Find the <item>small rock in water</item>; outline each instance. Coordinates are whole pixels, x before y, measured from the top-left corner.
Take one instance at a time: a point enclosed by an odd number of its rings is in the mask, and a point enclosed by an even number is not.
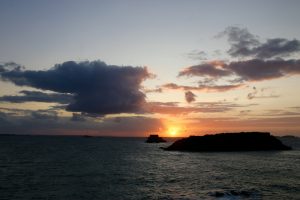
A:
[[[147,138],[146,143],[160,143],[165,142],[167,141],[162,138],[158,136],[160,135],[153,134],[151,135]]]

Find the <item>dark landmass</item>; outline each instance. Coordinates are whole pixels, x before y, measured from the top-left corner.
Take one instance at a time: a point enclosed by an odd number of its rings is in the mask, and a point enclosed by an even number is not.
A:
[[[84,135],[81,137],[86,138],[90,138],[94,136],[89,135]]]
[[[146,143],[162,143],[167,141],[157,135],[151,135],[147,138]]]
[[[285,145],[279,140],[273,136],[269,133],[261,132],[243,132],[239,133],[222,133],[213,135],[197,136],[192,136],[175,141],[172,145],[168,147],[162,149],[173,151],[190,151],[199,152],[203,151],[205,152],[222,151],[255,151],[278,150],[291,150],[291,147]]]
[[[291,135],[287,135],[283,136],[278,136],[278,138],[284,138],[295,139],[299,139],[299,137]]]
[[[300,150],[300,137],[295,136],[291,135],[288,135],[284,136],[278,136],[277,138],[284,144],[288,146],[292,147],[292,149],[296,150]]]
[[[19,136],[16,134],[0,134],[0,136]]]

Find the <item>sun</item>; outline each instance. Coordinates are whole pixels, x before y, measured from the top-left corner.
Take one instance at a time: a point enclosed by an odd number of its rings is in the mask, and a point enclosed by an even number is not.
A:
[[[169,127],[167,133],[168,131],[168,134],[172,137],[174,137],[178,135],[179,129],[178,127]]]

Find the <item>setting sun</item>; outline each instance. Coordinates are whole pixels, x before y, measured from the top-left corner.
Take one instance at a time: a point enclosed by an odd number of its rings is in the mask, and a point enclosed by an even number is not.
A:
[[[178,135],[179,129],[178,127],[170,127],[168,130],[168,135],[172,137],[174,137]]]

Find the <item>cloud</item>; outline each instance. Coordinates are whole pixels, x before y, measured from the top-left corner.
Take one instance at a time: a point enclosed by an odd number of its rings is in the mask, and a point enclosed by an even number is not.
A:
[[[14,62],[8,62],[0,64],[0,73],[12,70],[12,69],[14,70],[18,70],[18,71],[22,69],[24,69],[24,67]]]
[[[295,110],[300,110],[300,106],[291,106],[293,107],[288,107]]]
[[[73,98],[73,96],[68,94],[52,93],[47,93],[36,91],[30,91],[24,90],[19,92],[20,94],[24,94],[22,96],[18,95],[8,95],[0,97],[0,101],[4,101],[14,103],[34,102],[47,102],[51,103],[53,102],[55,103],[66,104],[71,102]]]
[[[286,76],[300,74],[300,60],[268,60],[266,61],[258,59],[252,59],[254,60],[238,61],[229,63],[225,68],[229,70],[234,73],[243,80],[248,81],[260,81],[270,79],[280,78]]]
[[[222,61],[210,61],[212,62],[208,62],[198,65],[196,65],[186,68],[179,72],[178,76],[202,76],[215,77],[215,78],[219,77],[228,76],[232,74],[231,72],[223,68],[223,66],[226,64]]]
[[[188,107],[176,105],[177,106],[166,106],[158,104],[154,104],[150,103],[151,104],[148,104],[149,111],[153,113],[156,113],[168,115],[187,115],[191,113],[207,113],[207,112],[211,113],[220,112],[224,112],[230,110],[230,109],[225,107],[221,108],[211,108],[193,107]]]
[[[300,41],[296,39],[289,40],[284,38],[276,38],[268,39],[264,42],[260,42],[258,37],[250,33],[246,28],[234,27],[231,26],[225,29],[222,33],[218,35],[219,37],[223,36],[227,36],[229,42],[231,46],[228,52],[231,56],[236,57],[246,57],[251,56],[252,58],[265,59],[277,57],[283,57],[292,55],[295,53],[300,51]]]
[[[31,114],[33,110],[25,109],[12,108],[0,107],[0,112],[4,113],[8,116],[16,116],[31,115]]]
[[[269,39],[264,43],[259,46],[252,49],[252,55],[253,53],[255,57],[260,58],[271,58],[277,56],[281,56],[281,57],[285,56],[289,56],[295,53],[300,51],[300,41],[295,39],[291,40],[289,40],[282,38],[276,38],[272,39]]]
[[[7,119],[7,114],[1,111],[0,112],[0,125],[3,124],[1,125],[7,124],[5,125],[9,124],[9,121]]]
[[[280,97],[280,96],[273,93],[273,91],[269,94],[265,94],[265,92],[267,89],[268,88],[263,88],[260,90],[259,90],[255,87],[251,88],[253,89],[253,91],[249,93],[248,92],[247,98],[250,100],[254,99],[257,98],[255,99],[270,98],[276,98]]]
[[[105,63],[100,61],[86,62],[78,62],[70,61],[59,64],[48,70],[44,71],[21,70],[17,68],[11,70],[7,70],[1,73],[2,80],[11,82],[18,86],[28,86],[39,89],[48,90],[59,93],[69,94],[73,95],[73,101],[68,104],[66,110],[74,112],[81,112],[101,114],[132,113],[138,113],[143,112],[143,107],[146,102],[145,99],[145,94],[141,90],[141,83],[146,79],[153,76],[149,73],[146,67],[138,67],[124,66],[108,65]]]
[[[144,88],[141,90],[145,93],[162,93],[163,92],[162,88],[158,87],[157,88],[151,89]]]
[[[226,117],[222,118],[218,117],[193,118],[190,118],[189,122],[187,122],[186,126],[191,127],[199,127],[202,132],[190,133],[193,134],[215,133],[217,132],[225,132],[256,131],[265,131],[274,133],[279,134],[277,133],[283,134],[292,133],[299,136],[299,124],[300,116],[290,116],[274,117],[274,115],[271,117],[260,118],[252,117],[251,118],[247,117],[246,119],[239,117],[233,118],[235,117]],[[270,124],[272,125],[270,128]]]
[[[194,93],[190,91],[186,91],[185,94],[185,98],[188,103],[190,103],[196,101],[196,97],[197,97]]]
[[[139,116],[133,116],[129,117],[120,117],[108,118],[104,119],[103,124],[105,124],[106,133],[107,131],[111,134],[115,134],[122,131],[127,132],[128,135],[143,136],[147,136],[152,133],[156,133],[160,131],[165,129],[165,127],[161,119],[151,117]]]
[[[298,111],[294,112],[296,111],[291,111],[287,109],[269,109],[271,110],[266,110],[266,112],[258,115],[259,116],[271,116],[269,117],[276,116],[299,116],[300,118],[300,112]]]
[[[249,93],[248,92],[247,98],[250,100],[256,97],[257,92],[256,87],[253,87],[253,91]]]
[[[81,114],[77,113],[72,113],[71,121],[83,122],[86,121],[85,117]]]
[[[58,112],[54,110],[48,109],[42,109],[36,110],[24,109],[10,108],[0,107],[0,113],[1,113],[5,114],[5,118],[8,119],[14,117],[22,117],[26,116],[27,118],[31,118],[33,121],[38,120],[57,120],[58,118]]]
[[[192,51],[188,53],[187,52],[187,56],[189,59],[198,60],[207,60],[207,53],[204,51],[194,50]]]
[[[240,113],[240,115],[244,115],[243,116],[248,114],[252,112],[251,110],[241,110]]]
[[[268,39],[264,42],[260,41],[259,37],[251,33],[245,28],[231,26],[227,28],[215,37],[222,37],[226,36],[230,45],[230,48],[227,53],[233,57],[241,57],[244,59],[226,61],[216,59],[211,61],[207,61],[185,68],[178,73],[178,77],[194,77],[192,76],[200,77],[199,85],[195,87],[191,86],[179,86],[175,84],[165,84],[164,87],[170,89],[196,90],[220,92],[226,91],[240,87],[243,82],[252,81],[262,81],[300,74],[300,59],[283,59],[283,57],[288,57],[300,52],[300,41],[296,39],[291,40],[283,38],[276,38]],[[228,82],[230,85],[224,85],[224,82]],[[253,94],[249,94],[249,98],[251,99]]]
[[[204,64],[192,66],[185,69],[179,73],[179,76],[192,76],[209,77],[219,79],[226,77],[236,77],[237,80],[242,81],[259,81],[271,79],[280,78],[285,76],[296,75],[300,75],[300,60],[291,59],[289,60],[284,60],[280,59],[276,60],[272,60],[250,59],[252,60],[238,61],[234,61],[227,63],[222,61],[216,62],[211,62],[208,64]]]
[[[187,115],[191,113],[211,113],[226,112],[236,108],[241,108],[258,105],[257,104],[253,104],[241,105],[235,103],[225,102],[201,102],[197,103],[192,107],[188,106],[180,106],[179,103],[173,102],[164,102],[166,103],[158,102],[149,102],[147,106],[149,112],[162,114],[171,115]]]
[[[43,110],[28,112],[26,110],[22,113],[28,113],[26,114],[21,116],[8,113],[0,112],[0,134],[28,134],[51,135],[87,135],[92,135],[129,136],[146,136],[154,132],[164,129],[164,125],[161,120],[157,118],[138,116],[132,116],[114,117],[104,118],[100,120],[93,118],[85,117],[81,124],[78,120],[70,120],[70,117],[56,116],[54,113],[50,114]]]
[[[174,83],[168,83],[161,86],[166,89],[180,90],[184,90],[186,91],[188,90],[197,91],[214,92],[223,92],[239,88],[245,85],[241,84],[237,84],[227,85],[203,85],[199,84],[198,86],[186,86],[178,85]]]
[[[249,32],[246,28],[243,28],[231,26],[227,27],[224,31],[217,35],[217,37],[220,37],[227,36],[228,41],[231,46],[228,52],[231,56],[238,56],[240,55],[247,56],[251,54],[249,48],[250,48],[255,45],[259,45],[259,42],[258,37],[250,33]]]
[[[54,111],[44,110],[46,111],[42,110],[37,110],[39,111],[32,111],[31,113],[31,117],[32,115],[33,119],[42,120],[57,120],[58,118],[58,113]]]
[[[102,119],[106,116],[104,115],[93,113],[88,113],[82,112],[80,113],[72,113],[71,121],[87,121],[89,117],[90,118],[98,119]]]

